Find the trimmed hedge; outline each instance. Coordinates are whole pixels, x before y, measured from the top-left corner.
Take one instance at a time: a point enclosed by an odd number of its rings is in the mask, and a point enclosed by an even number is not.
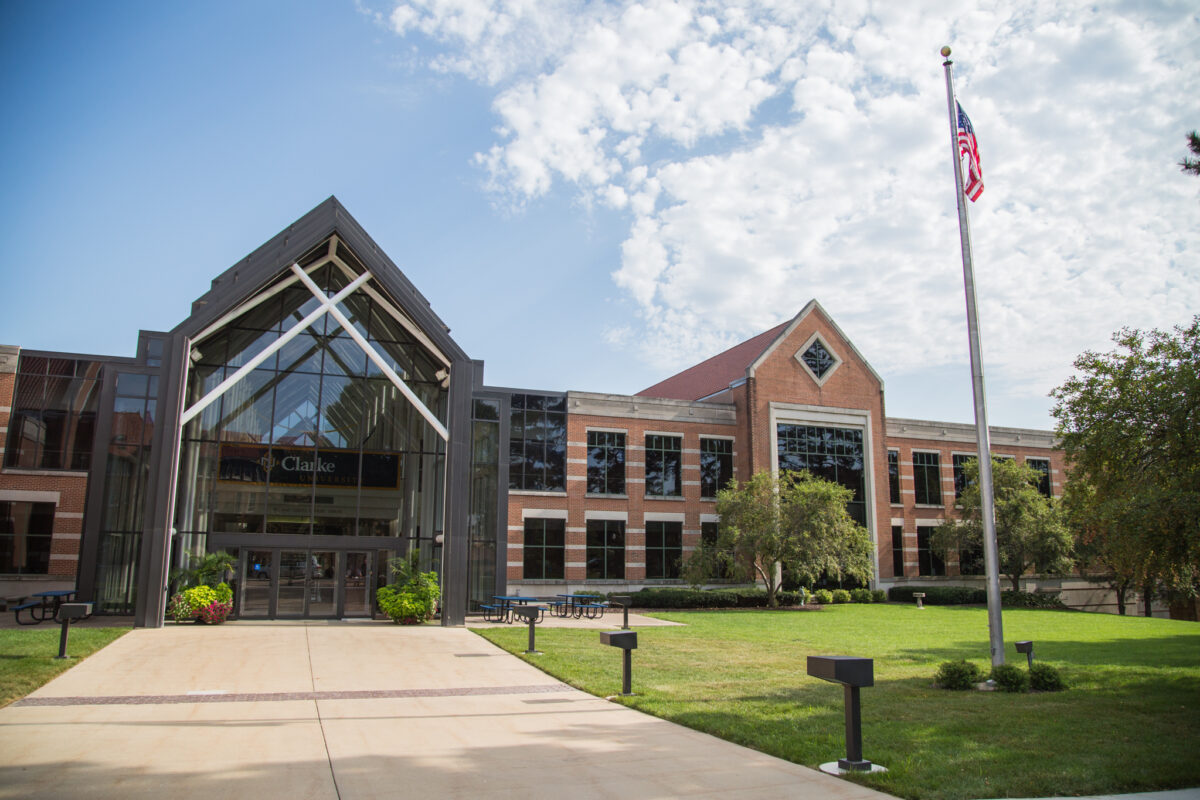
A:
[[[913,597],[914,592],[925,592],[924,604],[933,605],[986,604],[986,590],[967,587],[947,586],[896,586],[890,588],[888,592],[889,601],[896,602],[912,603],[916,601]]]
[[[889,588],[888,599],[894,602],[914,603],[913,592],[925,592],[924,605],[959,605],[986,604],[987,600],[986,590],[968,587],[948,586],[898,586]],[[1001,605],[1005,607],[1024,608],[1045,608],[1062,610],[1067,608],[1058,594],[1021,592],[1006,590],[1001,592]]]
[[[633,607],[648,609],[760,608],[768,606],[768,596],[766,590],[754,588],[703,590],[680,587],[664,587],[660,588],[645,588],[629,595]],[[801,593],[780,591],[775,595],[780,606],[801,605]]]

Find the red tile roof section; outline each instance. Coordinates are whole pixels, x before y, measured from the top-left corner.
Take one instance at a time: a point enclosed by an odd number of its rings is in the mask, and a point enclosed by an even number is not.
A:
[[[790,319],[778,325],[671,377],[637,393],[641,396],[692,401],[708,396],[727,388],[729,384],[745,376],[748,367],[792,321]]]

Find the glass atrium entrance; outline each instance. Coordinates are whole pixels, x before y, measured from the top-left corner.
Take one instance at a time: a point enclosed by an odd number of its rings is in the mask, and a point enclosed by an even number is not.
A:
[[[370,615],[390,555],[417,553],[421,569],[440,571],[445,497],[446,448],[450,361],[372,278],[352,252],[335,237],[318,246],[248,300],[192,340],[186,387],[172,559],[181,568],[195,555],[222,550],[239,555],[235,611],[241,618],[337,618]]]

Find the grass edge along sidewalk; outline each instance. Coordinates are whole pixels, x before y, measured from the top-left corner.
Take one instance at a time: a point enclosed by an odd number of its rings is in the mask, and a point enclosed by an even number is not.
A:
[[[0,629],[0,709],[36,690],[93,653],[101,649],[129,631],[129,627],[95,627],[71,626],[67,652],[70,658],[58,660],[61,629],[56,625],[43,628],[16,628]]]
[[[934,687],[933,675],[941,661],[963,658],[988,667],[986,609],[885,604],[832,606],[819,613],[752,610],[651,613],[686,626],[642,629],[633,659],[634,697],[617,700],[636,709],[809,767],[844,755],[842,688],[805,675],[807,654],[842,654],[875,658],[875,686],[862,691],[864,757],[889,768],[886,774],[853,778],[882,791],[918,800],[1126,793],[1200,786],[1200,625],[1172,620],[1039,610],[1005,610],[1007,661],[1024,667],[1024,657],[1016,655],[1011,642],[1026,639],[1035,641],[1035,659],[1059,667],[1070,688],[1060,693],[949,692]],[[539,656],[525,656],[525,629],[479,629],[475,632],[567,683],[602,697],[620,693],[620,653],[599,644],[596,630],[548,629],[538,631]]]

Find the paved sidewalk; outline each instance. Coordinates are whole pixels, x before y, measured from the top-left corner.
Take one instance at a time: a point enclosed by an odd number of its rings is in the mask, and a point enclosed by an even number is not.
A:
[[[136,629],[23,700],[0,711],[0,798],[339,798],[622,798],[729,797],[852,800],[889,797],[848,782],[698,733],[571,689],[464,629],[404,627],[368,622],[315,622],[304,624],[169,625],[161,630]]]

